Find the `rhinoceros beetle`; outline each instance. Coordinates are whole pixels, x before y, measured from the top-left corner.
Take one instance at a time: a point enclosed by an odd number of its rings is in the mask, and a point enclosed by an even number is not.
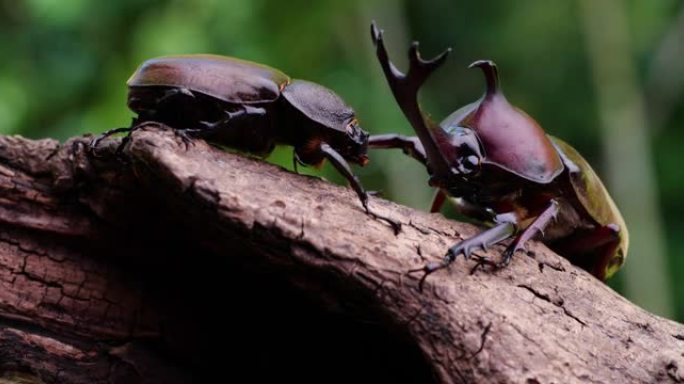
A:
[[[560,139],[547,135],[535,120],[509,103],[501,91],[496,64],[490,61],[476,61],[470,66],[482,69],[486,80],[486,89],[482,98],[459,109],[437,124],[421,111],[417,98],[419,88],[433,72],[443,64],[450,49],[430,60],[421,59],[416,41],[409,49],[409,71],[401,73],[390,61],[383,41],[382,32],[372,23],[371,34],[382,69],[398,104],[416,132],[417,138],[394,135],[370,136],[370,148],[400,148],[426,165],[430,176],[429,184],[438,189],[431,211],[438,211],[448,195],[454,200],[458,210],[467,215],[489,223],[490,228],[449,248],[441,262],[433,262],[410,272],[423,272],[420,288],[429,274],[447,267],[461,254],[468,259],[477,248],[483,249],[513,237],[498,263],[488,262],[498,268],[507,265],[516,252],[523,249],[527,240],[542,234],[542,241],[555,251],[602,280],[612,275],[624,262],[628,248],[628,232],[623,218],[601,181],[585,159],[572,147]]]
[[[277,143],[294,146],[293,163],[296,172],[297,164],[320,167],[326,158],[351,184],[367,213],[390,223],[395,231],[399,231],[399,223],[371,212],[368,207],[368,195],[347,162],[363,165],[367,164],[368,134],[359,125],[354,112],[336,93],[325,87],[305,80],[291,79],[279,70],[260,64],[235,58],[215,55],[183,55],[156,58],[145,61],[128,80],[128,107],[138,115],[131,127],[112,129],[96,137],[90,144],[94,149],[101,140],[115,133],[129,132],[122,142],[121,147],[127,142],[131,131],[145,121],[157,121],[173,127],[187,143],[190,136],[200,137],[221,145],[263,156],[271,153]]]

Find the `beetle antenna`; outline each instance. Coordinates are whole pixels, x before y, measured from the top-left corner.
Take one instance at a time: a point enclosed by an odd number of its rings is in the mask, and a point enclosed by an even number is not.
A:
[[[499,81],[498,70],[496,65],[493,61],[489,60],[479,60],[470,64],[468,68],[472,68],[479,67],[483,72],[485,76],[486,82],[486,94],[491,95],[499,92]]]

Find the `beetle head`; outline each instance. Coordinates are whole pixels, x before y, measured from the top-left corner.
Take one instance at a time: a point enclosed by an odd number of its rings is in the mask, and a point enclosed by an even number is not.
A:
[[[360,127],[356,118],[351,118],[347,124],[343,132],[335,129],[323,128],[325,133],[321,137],[327,143],[349,162],[365,166],[369,160],[367,155],[369,134]]]
[[[356,118],[353,118],[347,125],[344,133],[338,132],[333,132],[333,137],[331,138],[332,146],[347,160],[363,166],[367,164],[369,160],[367,155],[369,134],[360,127]]]
[[[475,131],[469,128],[455,125],[445,128],[447,144],[440,147],[448,148],[448,152],[444,153],[453,173],[465,176],[470,176],[475,174],[479,171],[483,155],[481,144]]]

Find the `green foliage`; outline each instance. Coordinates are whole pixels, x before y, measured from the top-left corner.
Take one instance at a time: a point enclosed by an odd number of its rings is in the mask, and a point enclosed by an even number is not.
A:
[[[533,0],[510,0],[495,2],[416,1],[270,0],[123,0],[107,2],[80,0],[0,0],[0,133],[63,139],[75,135],[129,125],[132,115],[126,107],[126,79],[144,59],[161,55],[204,52],[235,56],[272,65],[295,77],[316,81],[335,90],[356,109],[363,126],[372,133],[412,131],[395,104],[373,56],[367,29],[371,19],[378,19],[385,28],[391,54],[399,64],[405,64],[406,38],[419,39],[425,56],[431,56],[449,45],[454,48],[448,64],[430,81],[422,94],[424,106],[438,120],[460,106],[478,98],[484,88],[481,74],[465,69],[474,59],[489,58],[498,62],[508,99],[538,119],[549,132],[573,144],[601,172],[601,145],[595,91],[583,38],[583,26],[575,2],[556,2]],[[659,129],[653,131],[655,157],[669,240],[670,272],[674,279],[684,268],[677,236],[684,227],[682,196],[684,185],[681,169],[684,113],[682,97],[673,101],[675,107]],[[371,166],[357,171],[368,189],[383,191],[386,197],[424,209],[430,203],[425,171],[399,153],[373,153]],[[681,10],[681,2],[673,0],[649,1],[627,1],[632,47],[640,77],[645,83],[653,54]],[[291,151],[279,148],[269,159],[291,168]],[[340,181],[338,175],[327,168],[306,171]],[[684,297],[684,281],[676,278],[675,297]],[[677,317],[684,321],[684,300],[677,300]]]

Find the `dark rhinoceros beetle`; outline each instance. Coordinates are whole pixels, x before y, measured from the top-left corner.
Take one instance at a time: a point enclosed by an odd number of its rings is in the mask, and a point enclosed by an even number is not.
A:
[[[142,123],[148,121],[157,121],[172,127],[186,140],[191,136],[201,137],[218,144],[259,155],[270,154],[277,143],[294,146],[293,162],[296,171],[297,164],[319,166],[327,159],[349,182],[359,197],[367,213],[389,222],[397,232],[400,225],[394,221],[371,213],[368,207],[368,196],[349,166],[348,161],[364,166],[367,162],[368,134],[359,125],[354,112],[339,96],[329,89],[308,81],[291,79],[279,70],[263,65],[235,58],[215,55],[184,55],[157,58],[145,61],[128,80],[128,107],[139,115],[130,128],[118,128],[103,133],[92,141],[91,145],[94,149],[102,139],[115,133],[130,132]]]
[[[491,263],[499,267],[508,264],[512,256],[534,236],[543,235],[542,241],[555,251],[602,280],[613,274],[624,262],[628,248],[628,233],[622,216],[600,180],[590,166],[573,147],[561,140],[546,134],[536,121],[522,111],[509,104],[499,86],[497,68],[492,61],[477,61],[470,66],[483,69],[487,84],[485,94],[477,101],[459,109],[437,124],[421,111],[417,99],[418,90],[432,72],[445,62],[449,49],[430,61],[420,58],[417,42],[409,50],[410,67],[405,75],[390,62],[380,31],[372,24],[371,34],[381,66],[396,100],[417,134],[417,138],[398,135],[371,136],[369,146],[379,148],[400,148],[425,164],[430,175],[429,184],[438,189],[431,211],[438,211],[447,196],[451,196],[462,213],[490,223],[491,227],[478,235],[460,242],[450,248],[441,262],[428,264],[416,271],[424,272],[420,287],[429,273],[448,267],[460,253],[469,258],[474,250],[489,247],[506,239],[513,238],[499,263]]]

